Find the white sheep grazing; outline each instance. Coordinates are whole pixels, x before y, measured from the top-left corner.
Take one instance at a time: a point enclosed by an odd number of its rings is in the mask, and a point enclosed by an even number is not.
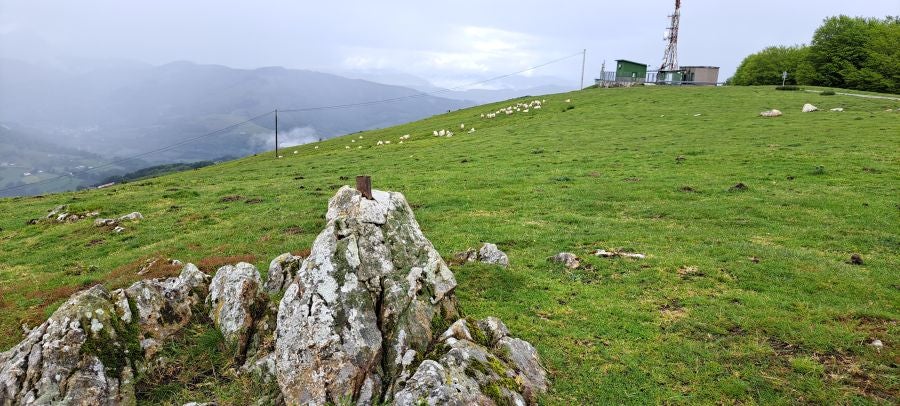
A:
[[[357,141],[352,139],[351,142],[351,143],[355,143]]]
[[[392,142],[388,140],[384,142],[386,143],[384,144],[389,144]]]
[[[439,136],[445,136],[447,132],[443,129],[442,129],[438,132]]]
[[[446,133],[446,137],[451,137],[455,134],[451,131],[449,131]]]
[[[481,118],[485,118],[485,114],[483,113],[481,113]]]
[[[379,140],[376,145],[380,146],[384,144],[384,142],[380,140]]]
[[[298,154],[298,151],[296,150],[292,152],[295,154]]]
[[[363,139],[363,136],[361,135],[357,138],[362,139]]]
[[[460,129],[465,129],[465,124],[463,123],[460,124]]]
[[[319,149],[319,146],[315,146],[314,149]]]
[[[525,109],[521,112],[528,113],[529,111],[529,109]]]
[[[345,149],[350,149],[350,146],[345,146]]]
[[[357,146],[357,149],[361,149],[363,147],[361,146]]]
[[[570,103],[571,101],[571,99],[565,99],[565,103]]]
[[[403,144],[403,143],[402,139],[400,142],[399,140],[399,144]]]
[[[534,106],[534,108],[535,110],[543,108],[540,106],[542,105],[538,105]]]
[[[470,134],[475,132],[476,131],[474,127],[473,128],[469,128],[471,129],[467,132]]]
[[[433,136],[439,136],[438,131],[436,130],[433,131]]]

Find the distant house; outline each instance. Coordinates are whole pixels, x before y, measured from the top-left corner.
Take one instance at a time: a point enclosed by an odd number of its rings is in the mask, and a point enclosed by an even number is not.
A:
[[[715,86],[718,82],[719,67],[709,66],[682,66],[681,69],[683,72],[683,80],[691,84],[700,85],[711,85]]]
[[[628,60],[621,59],[616,61],[617,65],[616,69],[615,78],[616,82],[627,82],[644,83],[647,75],[648,65]]]

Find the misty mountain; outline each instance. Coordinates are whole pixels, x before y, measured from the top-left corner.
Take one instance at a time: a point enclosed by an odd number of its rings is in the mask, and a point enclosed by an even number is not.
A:
[[[403,97],[418,94],[418,90],[351,79],[318,72],[270,67],[249,70],[181,62],[158,66],[122,63],[106,64],[87,70],[65,70],[5,59],[0,61],[0,121],[27,125],[51,136],[54,142],[63,146],[106,156],[125,156],[170,145],[275,109],[297,109],[350,104]],[[389,126],[472,105],[474,103],[429,96],[422,96],[398,101],[341,109],[279,114],[279,127],[292,142],[310,141],[363,130]],[[244,155],[272,148],[274,119],[270,116],[219,135],[147,157],[146,161],[167,162],[209,159],[226,155]]]
[[[560,78],[549,76],[535,76],[515,75],[491,81],[481,84],[477,88],[465,90],[452,90],[434,85],[426,79],[406,73],[387,69],[370,69],[338,72],[342,76],[362,79],[385,84],[407,87],[444,98],[481,104],[491,103],[531,95],[541,95],[566,92],[577,89],[578,83]],[[473,79],[473,83],[479,80]]]

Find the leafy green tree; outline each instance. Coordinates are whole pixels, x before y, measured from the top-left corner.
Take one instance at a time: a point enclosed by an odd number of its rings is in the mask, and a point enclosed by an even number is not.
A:
[[[808,62],[809,47],[802,46],[774,46],[766,48],[759,52],[746,57],[739,66],[735,74],[729,81],[735,85],[763,85],[782,84],[782,72],[788,72],[788,78],[785,84],[809,84],[816,73]]]
[[[816,31],[809,49],[808,59],[816,71],[812,84],[824,86],[897,93],[900,89],[900,31],[900,20],[894,17],[884,19],[841,16],[827,18]]]

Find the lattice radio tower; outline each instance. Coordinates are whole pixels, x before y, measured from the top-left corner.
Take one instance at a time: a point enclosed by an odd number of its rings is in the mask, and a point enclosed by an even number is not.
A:
[[[666,30],[664,41],[667,41],[667,46],[664,55],[660,71],[673,71],[678,69],[677,51],[678,35],[680,20],[680,14],[681,0],[675,0],[675,12],[670,16],[670,26]]]

